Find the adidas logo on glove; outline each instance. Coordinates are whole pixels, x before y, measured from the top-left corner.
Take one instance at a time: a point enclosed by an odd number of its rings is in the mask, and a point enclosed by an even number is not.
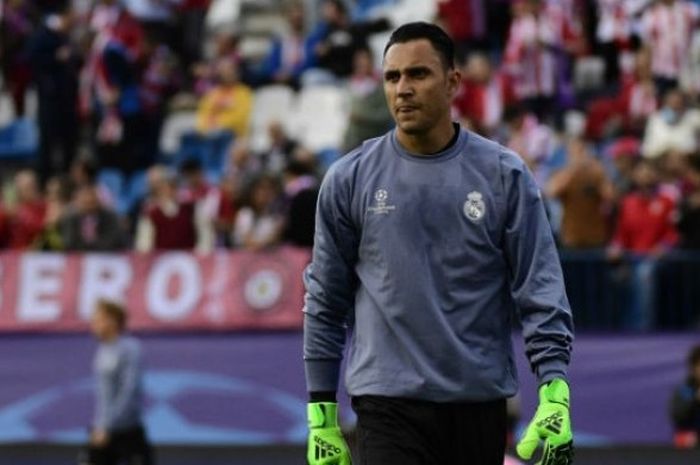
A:
[[[316,444],[315,449],[315,457],[318,461],[319,458],[332,457],[341,453],[341,449],[325,441],[317,436],[313,438]]]

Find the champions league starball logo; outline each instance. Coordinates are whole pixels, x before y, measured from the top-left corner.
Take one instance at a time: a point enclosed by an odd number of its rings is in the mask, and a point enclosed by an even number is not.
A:
[[[216,374],[190,371],[149,371],[145,377],[145,422],[150,437],[158,444],[196,444],[259,445],[281,443],[302,443],[306,438],[305,401],[280,390],[238,378]],[[86,443],[94,396],[94,385],[90,379],[83,379],[67,385],[59,386],[37,393],[0,408],[0,443],[38,441],[80,444]],[[265,411],[264,419],[248,414],[243,410],[252,405],[258,411]]]
[[[374,205],[371,205],[368,209],[368,211],[377,214],[387,214],[397,208],[393,205],[386,205],[389,198],[389,192],[385,189],[377,189],[374,194]]]

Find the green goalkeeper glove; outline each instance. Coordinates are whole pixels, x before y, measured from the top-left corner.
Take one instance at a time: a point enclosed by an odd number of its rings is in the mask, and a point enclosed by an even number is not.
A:
[[[539,406],[524,435],[517,446],[517,452],[520,457],[527,460],[531,458],[540,441],[544,439],[544,449],[542,458],[538,465],[570,465],[573,461],[573,444],[569,410],[569,387],[563,379],[555,379],[539,388]]]
[[[307,407],[307,412],[309,428],[309,433],[307,453],[308,465],[351,465],[351,458],[348,447],[343,437],[337,421],[337,403],[325,402],[309,403]]]

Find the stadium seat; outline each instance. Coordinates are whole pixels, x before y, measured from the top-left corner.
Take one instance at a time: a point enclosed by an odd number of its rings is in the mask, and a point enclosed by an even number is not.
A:
[[[186,133],[194,131],[196,127],[196,111],[179,111],[169,114],[166,118],[162,128],[159,143],[160,152],[171,157],[175,155],[179,150],[182,137]]]
[[[0,129],[0,159],[5,159],[31,162],[37,154],[39,143],[39,137],[38,130],[34,121],[26,118],[21,118]]]
[[[174,165],[179,165],[189,159],[195,159],[200,163],[208,179],[212,182],[218,182],[223,172],[229,150],[234,139],[234,134],[223,132],[206,136],[203,136],[195,132],[191,132],[183,135],[179,150],[174,160]]]
[[[127,182],[120,202],[125,214],[129,214],[148,193],[148,184],[146,171],[137,171],[130,176]]]
[[[221,30],[229,29],[236,26],[240,16],[242,3],[244,3],[240,0],[213,0],[205,18],[205,23],[208,30],[218,31]]]
[[[305,87],[299,95],[295,117],[292,123],[292,135],[306,147],[315,152],[327,149],[337,149],[341,145],[348,122],[348,97],[347,92],[334,86]]]
[[[398,0],[357,0],[354,5],[352,11],[352,17],[354,21],[363,21],[375,18],[380,15],[386,14],[389,9],[394,7]]]
[[[437,3],[433,0],[399,0],[394,8],[387,10],[387,19],[396,27],[408,22],[419,21],[432,21],[435,17],[437,13]]]
[[[263,86],[256,91],[253,109],[251,117],[250,144],[252,150],[256,152],[263,151],[269,148],[270,143],[268,129],[271,122],[278,121],[286,128],[289,128],[293,117],[292,113],[295,100],[295,95],[293,90],[287,86],[279,85]]]

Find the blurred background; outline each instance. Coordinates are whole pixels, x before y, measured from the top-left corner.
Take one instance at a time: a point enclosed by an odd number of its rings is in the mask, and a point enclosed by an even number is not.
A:
[[[94,391],[91,362],[96,346],[86,329],[96,298],[105,297],[127,302],[131,330],[143,342],[146,364],[146,424],[162,464],[302,464],[304,455],[306,398],[301,357],[302,271],[309,259],[318,186],[328,165],[365,140],[392,129],[381,86],[382,51],[392,29],[405,22],[420,20],[439,22],[455,41],[464,79],[453,107],[454,120],[517,151],[538,179],[558,243],[577,329],[571,376],[578,463],[697,464],[700,427],[700,353],[691,354],[700,339],[700,1],[683,0],[304,0],[0,0],[0,457],[0,465],[75,463],[92,415]],[[536,389],[514,327],[522,392],[511,404],[512,433],[516,438],[535,407]],[[351,436],[353,415],[345,403],[343,421]]]

